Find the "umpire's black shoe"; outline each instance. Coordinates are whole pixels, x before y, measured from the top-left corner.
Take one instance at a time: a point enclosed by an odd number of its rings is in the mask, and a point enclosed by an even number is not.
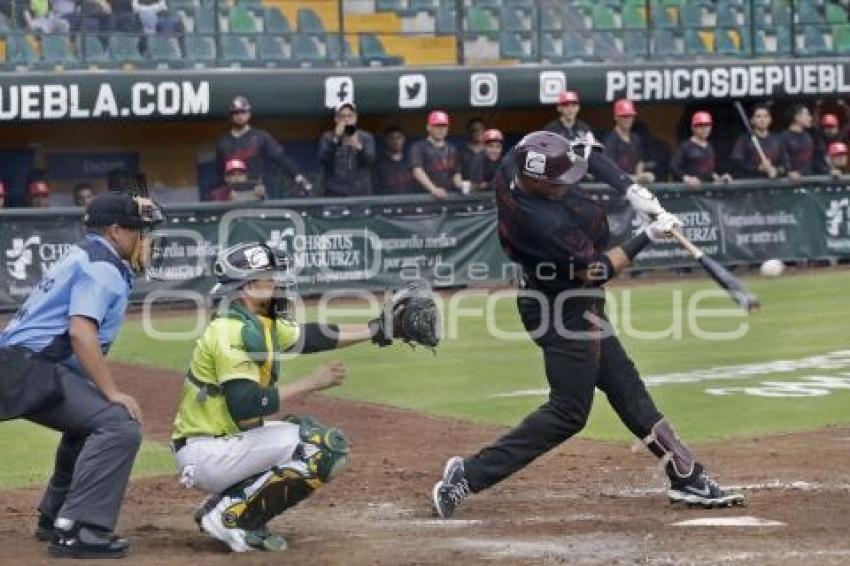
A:
[[[116,537],[111,531],[78,523],[65,519],[58,519],[56,524],[54,541],[48,546],[48,553],[55,558],[96,559],[114,559],[126,557],[129,550],[129,544],[127,540]]]
[[[457,456],[449,459],[445,466],[442,480],[435,484],[432,493],[433,503],[440,518],[446,519],[450,518],[463,501],[471,492],[468,482],[464,476],[464,466],[462,458]]]
[[[671,486],[667,493],[671,503],[684,503],[690,506],[700,506],[705,508],[724,507],[739,505],[745,505],[745,497],[741,492],[722,489],[717,482],[710,478],[705,470],[699,464],[693,474],[688,478],[681,480],[671,478]]]
[[[37,526],[34,535],[37,540],[43,542],[50,542],[53,540],[55,532],[54,525],[54,519],[51,517],[43,513],[39,513],[39,516]]]

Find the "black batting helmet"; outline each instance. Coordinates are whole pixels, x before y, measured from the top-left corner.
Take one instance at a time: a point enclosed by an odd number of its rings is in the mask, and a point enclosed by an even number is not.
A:
[[[230,113],[239,112],[251,112],[251,106],[250,102],[246,97],[242,95],[238,95],[231,101],[230,108]]]
[[[518,143],[514,150],[514,160],[518,179],[523,188],[545,190],[578,182],[587,173],[587,160],[575,153],[574,144],[562,136],[552,132],[544,131],[538,131],[527,135]]]

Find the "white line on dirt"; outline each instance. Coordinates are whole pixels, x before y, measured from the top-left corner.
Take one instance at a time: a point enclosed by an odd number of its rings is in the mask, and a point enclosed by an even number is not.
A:
[[[428,526],[444,528],[452,528],[465,527],[483,524],[483,520],[473,519],[468,520],[456,519],[416,519],[412,520],[398,521],[402,524],[420,526]]]
[[[787,526],[783,522],[750,516],[740,516],[734,517],[720,516],[714,517],[706,517],[681,521],[672,523],[672,526],[687,527],[772,527]]]

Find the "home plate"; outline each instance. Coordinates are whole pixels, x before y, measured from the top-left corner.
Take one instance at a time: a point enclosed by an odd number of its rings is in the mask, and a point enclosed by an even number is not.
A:
[[[694,519],[677,522],[672,524],[673,526],[694,527],[767,527],[786,526],[783,522],[765,519],[749,516],[740,516],[736,517],[711,517]]]

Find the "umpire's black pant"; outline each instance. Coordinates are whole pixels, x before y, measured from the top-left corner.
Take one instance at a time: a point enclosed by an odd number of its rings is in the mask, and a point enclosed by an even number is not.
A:
[[[524,467],[536,458],[570,438],[585,426],[597,387],[606,394],[611,405],[622,421],[636,437],[645,438],[662,417],[648,393],[633,363],[625,353],[618,339],[610,328],[604,314],[604,297],[601,290],[593,290],[594,296],[571,297],[559,303],[555,296],[521,291],[516,303],[524,325],[543,352],[546,375],[550,388],[549,400],[526,417],[519,425],[497,441],[465,461],[465,476],[474,492],[491,486]]]
[[[38,379],[43,372],[54,370],[62,392],[61,401],[37,412],[24,415],[28,420],[63,433],[56,454],[54,473],[38,508],[41,512],[52,518],[61,517],[111,530],[115,528],[133,464],[141,442],[141,429],[139,423],[131,418],[123,406],[110,403],[88,379],[58,364],[47,364],[22,348],[7,350],[8,358],[4,372],[19,372],[28,379]]]

